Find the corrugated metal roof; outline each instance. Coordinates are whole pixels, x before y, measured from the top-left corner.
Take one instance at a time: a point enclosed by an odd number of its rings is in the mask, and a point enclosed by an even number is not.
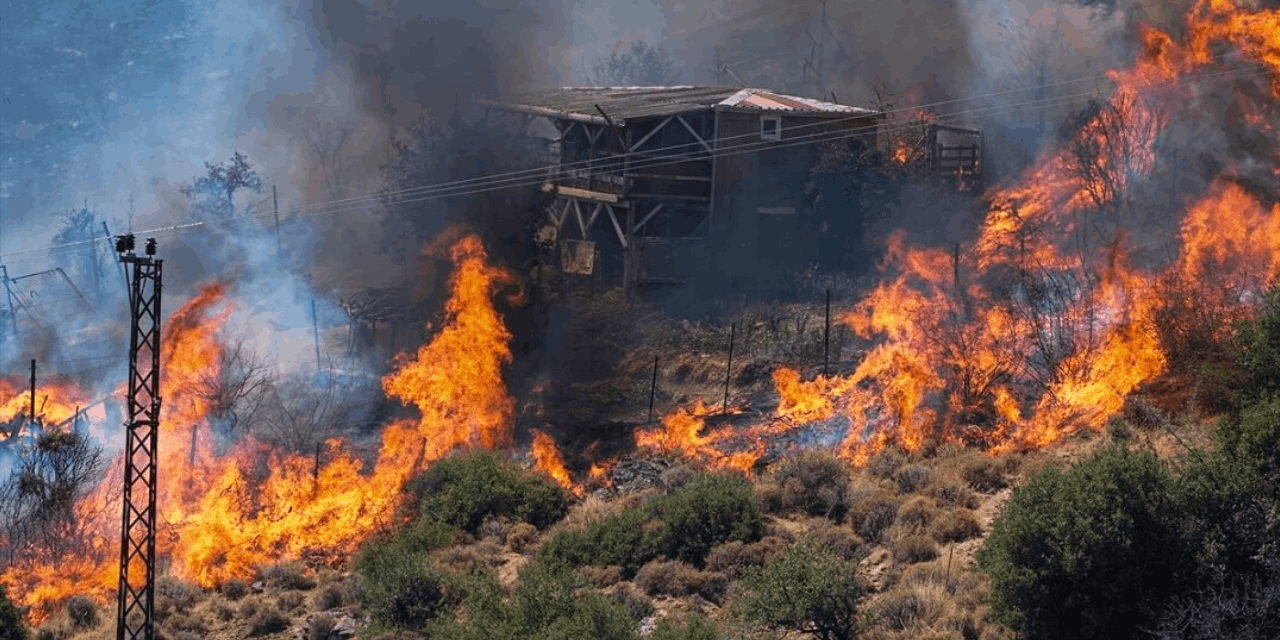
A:
[[[578,119],[604,122],[600,109],[618,124],[633,119],[680,114],[719,106],[768,111],[844,114],[874,114],[871,110],[767,91],[763,89],[709,86],[641,86],[637,87],[567,87],[534,91],[516,97],[502,106],[548,115],[561,114]]]

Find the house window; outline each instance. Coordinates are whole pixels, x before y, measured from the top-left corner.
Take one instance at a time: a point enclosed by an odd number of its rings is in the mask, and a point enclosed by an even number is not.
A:
[[[761,116],[761,140],[774,141],[780,140],[781,136],[781,116],[771,115]]]

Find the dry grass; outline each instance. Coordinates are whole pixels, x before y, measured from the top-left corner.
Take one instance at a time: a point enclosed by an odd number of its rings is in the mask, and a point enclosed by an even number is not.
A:
[[[513,525],[507,536],[506,543],[509,550],[514,553],[524,553],[527,548],[538,539],[538,530],[534,525],[522,522]]]
[[[766,536],[757,542],[747,543],[736,541],[729,542],[712,549],[705,560],[708,569],[723,573],[735,579],[745,567],[762,565],[778,556],[790,544],[787,539],[777,536]]]
[[[949,543],[960,542],[981,536],[983,532],[981,525],[971,511],[964,509],[950,509],[943,512],[934,520],[929,528],[929,535],[939,543]]]
[[[686,596],[697,594],[712,602],[720,602],[724,597],[728,584],[728,576],[720,572],[700,570],[679,561],[655,560],[643,565],[635,576],[634,583],[650,595]]]
[[[892,542],[890,548],[895,561],[902,564],[911,564],[930,561],[938,557],[938,545],[931,537],[920,535],[906,535]]]
[[[939,510],[936,503],[931,498],[916,496],[908,500],[901,505],[896,513],[895,522],[902,530],[909,534],[920,534],[927,530],[939,514]]]
[[[881,542],[883,534],[894,522],[902,502],[901,498],[887,491],[878,492],[862,496],[854,501],[847,516],[847,520],[855,532],[865,540],[873,542]]]

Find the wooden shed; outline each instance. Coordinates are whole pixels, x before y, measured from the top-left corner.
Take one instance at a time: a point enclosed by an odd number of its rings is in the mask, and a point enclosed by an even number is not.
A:
[[[572,87],[535,91],[492,106],[548,119],[556,132],[552,150],[553,165],[543,188],[555,196],[549,215],[556,229],[562,269],[570,273],[594,274],[621,284],[685,281],[707,271],[731,274],[802,267],[814,257],[823,227],[803,198],[804,182],[823,142],[840,140],[875,147],[881,115],[876,111],[758,89],[708,86],[656,86],[648,87]]]

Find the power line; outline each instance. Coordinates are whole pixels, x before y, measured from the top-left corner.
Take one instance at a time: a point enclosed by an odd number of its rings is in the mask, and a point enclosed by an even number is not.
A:
[[[606,161],[597,159],[544,166],[466,179],[382,192],[307,206],[296,206],[285,210],[286,214],[301,217],[338,214],[365,209],[380,202],[402,205],[444,198],[479,194],[542,184],[548,171],[576,167],[598,166]],[[789,138],[780,143],[756,140],[756,133],[725,137],[719,141],[748,138],[750,142],[716,148],[711,155],[721,157],[749,154],[764,149],[775,149],[850,139],[874,130],[885,133],[914,130],[919,123],[904,123],[886,127],[878,125],[845,129],[834,134],[822,131]],[[1094,91],[974,109],[935,116],[938,124],[988,120],[1002,114],[1028,108],[1063,106],[1082,102],[1097,95]],[[265,220],[272,213],[234,218],[170,225],[136,233],[136,235],[163,237],[198,231],[207,232],[216,231],[218,225],[232,225]],[[704,159],[708,156],[698,149],[702,143],[693,142],[661,148],[657,153],[689,147],[690,151],[673,153],[631,162],[630,169],[641,169],[694,159]],[[1234,69],[1183,77],[1183,81],[1231,80],[1270,74],[1270,70],[1260,65],[1252,69]],[[919,111],[937,106],[1017,93],[1026,93],[1025,88],[967,98],[876,112],[887,114]],[[11,252],[9,256],[49,253],[110,239],[104,236],[36,249]],[[846,118],[831,119],[787,128],[791,131],[865,118],[871,114],[865,112]],[[1084,81],[1080,79],[1055,83],[1046,86],[1066,85]]]

